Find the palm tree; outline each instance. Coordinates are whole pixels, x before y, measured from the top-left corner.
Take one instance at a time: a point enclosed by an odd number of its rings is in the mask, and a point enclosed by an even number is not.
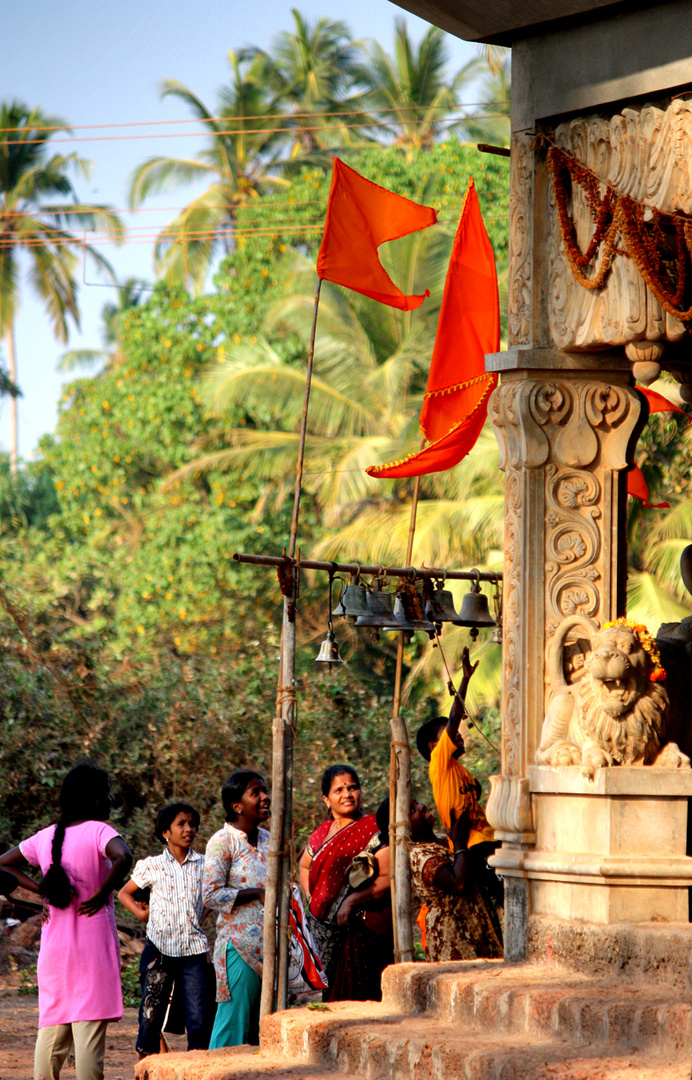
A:
[[[361,69],[360,78],[370,88],[365,100],[368,107],[385,121],[384,131],[388,132],[398,145],[425,150],[442,132],[459,133],[465,130],[464,120],[445,122],[447,117],[459,108],[461,91],[479,73],[480,59],[473,59],[449,80],[446,75],[448,56],[445,33],[436,27],[430,27],[416,48],[410,39],[405,19],[396,19],[394,53],[391,57],[378,42],[372,42],[367,51],[367,64]]]
[[[66,129],[63,121],[16,102],[0,105],[0,332],[5,338],[10,381],[17,386],[17,364],[14,327],[19,306],[22,256],[29,265],[29,280],[45,307],[55,335],[62,343],[68,339],[68,317],[79,327],[78,287],[76,275],[79,250],[84,250],[100,268],[112,274],[109,263],[70,229],[103,229],[117,240],[122,229],[120,219],[101,206],[79,204],[69,176],[70,170],[87,177],[90,164],[75,153],[49,155],[48,143],[56,128]],[[18,454],[17,395],[13,393],[11,403],[10,463],[12,472],[16,472]]]
[[[480,83],[479,94],[481,104],[477,113],[468,115],[465,124],[467,135],[470,139],[489,140],[496,144],[507,146],[510,140],[511,54],[509,50],[498,46],[481,46],[482,65],[487,71]]]
[[[296,31],[279,33],[274,39],[269,53],[253,47],[244,54],[250,58],[262,57],[266,73],[277,98],[288,112],[288,126],[291,142],[290,153],[292,157],[339,145],[344,145],[354,141],[353,127],[346,126],[360,104],[363,93],[356,90],[360,68],[357,62],[359,43],[352,40],[345,22],[321,18],[311,23],[295,9],[291,9]]]
[[[158,236],[155,247],[156,269],[168,283],[192,282],[196,292],[201,289],[213,259],[219,250],[225,253],[231,250],[233,218],[238,207],[257,197],[267,186],[281,184],[281,180],[267,174],[279,157],[280,145],[276,119],[279,97],[268,87],[263,56],[241,56],[231,51],[228,55],[232,74],[231,83],[221,90],[216,110],[213,114],[189,88],[173,80],[163,81],[162,96],[174,96],[183,101],[204,124],[209,144],[193,158],[151,158],[138,167],[132,177],[129,196],[132,207],[140,206],[150,195],[201,180],[210,185],[186,206]]]
[[[117,302],[108,301],[101,310],[102,327],[101,332],[103,347],[99,349],[79,349],[71,350],[63,354],[58,363],[58,370],[69,374],[79,367],[89,367],[105,360],[107,366],[117,357],[119,340],[123,323],[128,312],[140,305],[143,299],[143,292],[146,287],[142,281],[134,277],[128,277],[124,283],[116,286],[117,294]]]

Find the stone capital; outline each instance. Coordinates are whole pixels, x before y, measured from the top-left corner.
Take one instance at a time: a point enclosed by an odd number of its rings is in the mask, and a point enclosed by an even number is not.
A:
[[[623,370],[600,371],[587,367],[583,370],[507,370],[489,402],[489,415],[500,446],[501,466],[506,475],[504,591],[503,776],[524,778],[534,758],[551,693],[547,679],[549,645],[557,627],[568,616],[582,616],[600,625],[625,613],[625,551],[615,538],[623,534],[626,499],[626,473],[643,413],[642,399],[630,384],[630,376]],[[525,832],[531,819],[519,789],[501,797],[499,786],[495,802],[513,806],[517,832]],[[498,812],[507,831],[507,814]]]

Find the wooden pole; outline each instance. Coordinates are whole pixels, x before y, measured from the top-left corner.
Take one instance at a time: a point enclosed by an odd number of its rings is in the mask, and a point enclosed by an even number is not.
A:
[[[391,722],[393,750],[395,758],[396,798],[394,812],[397,827],[395,836],[396,858],[395,870],[396,878],[395,900],[397,936],[395,955],[395,962],[405,962],[414,960],[412,923],[411,880],[407,841],[410,837],[410,813],[411,791],[410,752],[406,723],[401,716],[393,716]]]
[[[270,846],[265,893],[263,984],[260,1008],[260,1017],[287,1006],[289,952],[289,912],[291,880],[293,744],[297,718],[295,684],[295,653],[298,586],[298,568],[295,563],[309,403],[312,377],[318,308],[322,281],[318,278],[307,362],[306,383],[301,423],[293,509],[288,549],[284,560],[279,560],[278,566],[290,560],[293,569],[290,595],[284,597],[277,715],[272,728],[272,814],[270,832]],[[278,950],[277,945],[277,916],[278,920]]]
[[[284,746],[283,761],[284,774],[283,793],[284,799],[281,835],[281,867],[278,906],[274,909],[278,914],[278,961],[276,985],[276,1009],[282,1010],[288,1007],[288,971],[290,955],[289,942],[289,908],[291,887],[292,797],[293,765],[293,746],[296,717],[295,665],[296,617],[295,601],[285,605],[284,628],[283,670],[290,673],[290,678],[283,679],[282,722]],[[297,596],[297,579],[294,584],[294,596]]]
[[[411,884],[410,867],[406,842],[410,837],[410,751],[406,726],[400,715],[404,644],[404,633],[400,632],[398,641],[391,729],[392,735],[390,758],[390,863],[395,962],[413,960],[413,948],[411,906]],[[406,562],[411,564],[420,486],[420,476],[416,476],[414,486],[406,554]]]
[[[265,906],[263,940],[263,974],[260,1007],[260,1017],[273,1013],[275,1002],[275,988],[277,964],[277,940],[276,919],[281,891],[283,825],[283,808],[286,802],[285,783],[283,697],[283,664],[284,650],[283,639],[286,622],[286,611],[288,598],[284,597],[284,610],[276,711],[272,726],[272,806],[267,875],[265,881]]]

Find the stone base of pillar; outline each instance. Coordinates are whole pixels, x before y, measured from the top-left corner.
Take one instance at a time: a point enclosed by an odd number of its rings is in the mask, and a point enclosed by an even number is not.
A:
[[[692,885],[692,859],[687,854],[688,799],[692,796],[692,771],[637,767],[601,768],[593,781],[584,779],[579,766],[558,768],[534,766],[528,769],[536,833],[536,847],[523,855],[523,869],[531,880],[529,913],[602,924],[654,921],[682,923],[689,921],[689,890]]]
[[[688,854],[688,801],[692,796],[692,771],[637,767],[600,768],[592,781],[583,778],[580,767],[531,766],[523,785],[530,792],[531,812],[535,833],[531,844],[527,834],[511,837],[504,831],[499,836],[504,842],[491,861],[498,872],[504,876],[506,892],[506,945],[509,959],[525,959],[531,952],[529,924],[538,917],[567,924],[609,927],[624,923],[689,924],[692,881],[692,859]],[[692,926],[688,937],[692,946]]]

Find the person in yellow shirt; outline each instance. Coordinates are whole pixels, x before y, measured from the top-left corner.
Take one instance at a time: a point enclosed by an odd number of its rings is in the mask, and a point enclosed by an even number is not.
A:
[[[422,757],[429,762],[429,774],[436,806],[443,825],[449,836],[455,823],[464,817],[469,825],[467,847],[477,869],[485,879],[495,899],[501,903],[502,885],[485,861],[498,846],[493,831],[479,802],[481,791],[480,784],[458,759],[465,753],[465,744],[459,729],[460,722],[466,714],[464,701],[470,680],[479,663],[471,664],[468,648],[464,648],[462,655],[462,680],[454,700],[448,719],[437,717],[422,725],[416,736],[417,748]],[[455,851],[450,838],[450,850]]]

